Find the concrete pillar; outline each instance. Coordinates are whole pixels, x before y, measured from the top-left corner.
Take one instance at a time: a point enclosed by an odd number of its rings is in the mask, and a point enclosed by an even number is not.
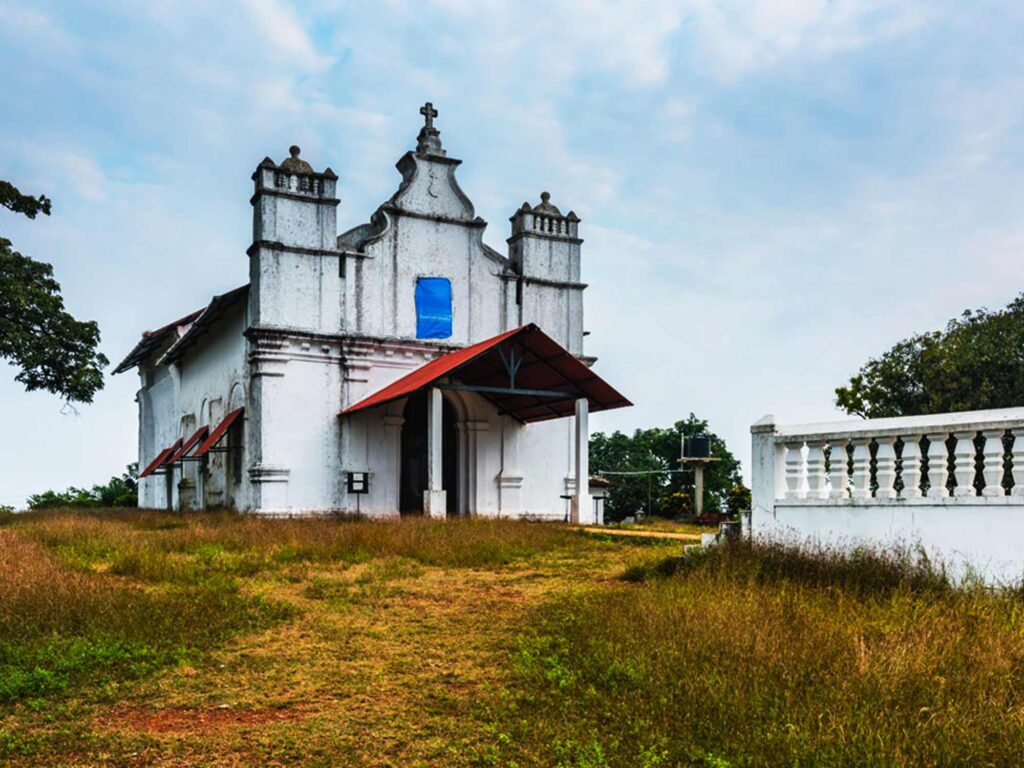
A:
[[[752,485],[752,508],[755,514],[760,513],[775,516],[775,502],[778,491],[785,487],[784,479],[780,480],[779,476],[785,463],[777,460],[778,449],[775,442],[775,424],[773,415],[767,415],[751,427],[752,439],[752,471],[751,475]]]
[[[427,418],[428,455],[428,478],[427,489],[424,493],[424,512],[426,516],[443,519],[447,516],[446,493],[443,487],[443,410],[442,391],[437,388],[431,388],[427,396],[428,409]]]
[[[695,512],[698,517],[702,515],[703,511],[704,489],[704,464],[698,461],[695,465]]]
[[[591,504],[589,493],[589,404],[587,398],[581,398],[575,401],[575,487],[571,505],[571,523],[576,524],[594,524],[594,514]]]

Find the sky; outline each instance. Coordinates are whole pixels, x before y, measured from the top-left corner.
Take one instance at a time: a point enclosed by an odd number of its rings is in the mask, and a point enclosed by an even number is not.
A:
[[[145,329],[159,327],[247,280],[252,172],[265,155],[280,162],[293,142],[316,168],[330,166],[340,177],[339,231],[361,223],[398,187],[397,158],[414,146],[423,102],[432,101],[448,155],[461,159],[459,182],[488,223],[485,241],[503,251],[513,210],[548,189],[557,206],[580,215],[588,354],[599,357],[596,370],[635,402],[634,408],[592,416],[593,431],[669,425],[693,411],[728,441],[749,479],[750,425],[769,412],[781,423],[835,420],[834,393],[865,361],[912,333],[938,328],[967,308],[1004,306],[1024,287],[1024,5],[1014,1],[758,0],[495,2],[488,0],[388,0],[373,2],[254,0],[59,3],[0,1],[0,177],[53,200],[53,215],[31,221],[0,210],[0,231],[21,252],[53,264],[69,310],[100,325],[103,351],[116,365]],[[31,492],[101,483],[136,459],[136,373],[111,376],[93,404],[68,409],[56,395],[23,392],[13,368],[0,364],[0,504],[20,505]]]

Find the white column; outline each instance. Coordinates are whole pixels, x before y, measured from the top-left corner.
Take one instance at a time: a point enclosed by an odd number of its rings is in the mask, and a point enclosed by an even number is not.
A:
[[[805,494],[803,485],[806,471],[806,465],[802,450],[803,442],[785,442],[785,459],[786,499],[799,499],[804,498]]]
[[[828,491],[826,483],[824,440],[808,441],[808,452],[806,461],[807,469],[808,498],[817,499],[823,499],[828,497]]]
[[[929,441],[928,455],[928,474],[929,486],[928,497],[933,498],[945,498],[950,495],[945,485],[948,477],[948,453],[945,441],[948,436],[944,433],[934,433],[926,435]]]
[[[954,496],[961,497],[976,496],[977,494],[974,484],[976,469],[976,451],[973,440],[975,435],[973,431],[955,432],[956,444],[954,450],[956,486],[954,490]]]
[[[571,504],[571,522],[578,525],[585,524],[592,524],[594,516],[589,495],[589,429],[588,425],[589,405],[587,398],[579,398],[575,404],[575,488]]]
[[[870,438],[856,438],[853,442],[853,449],[852,462],[853,466],[852,489],[851,494],[854,499],[871,497],[870,478],[870,453],[869,446]]]
[[[903,437],[901,477],[903,484],[901,498],[920,498],[922,494],[920,489],[921,479],[921,466],[920,435]]]
[[[830,443],[829,454],[829,482],[830,486],[829,497],[833,499],[849,499],[848,488],[849,484],[848,467],[848,457],[845,440],[837,440]]]
[[[981,433],[985,441],[983,451],[983,473],[985,484],[982,494],[987,497],[1003,496],[1005,492],[1003,487],[1004,465],[1003,430],[992,430]]]
[[[443,462],[442,391],[437,388],[431,388],[427,396],[428,405],[427,424],[428,448],[428,477],[427,488],[424,492],[424,512],[427,517],[444,519],[447,514],[446,493],[443,487]]]
[[[896,462],[895,445],[896,437],[877,437],[876,468],[876,480],[877,484],[876,499],[895,499],[897,495],[894,485],[896,478]]]

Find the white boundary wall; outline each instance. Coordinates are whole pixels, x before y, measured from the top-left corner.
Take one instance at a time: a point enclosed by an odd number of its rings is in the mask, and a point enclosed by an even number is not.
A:
[[[956,578],[971,570],[990,583],[1013,583],[1024,577],[1024,407],[926,416],[778,426],[770,415],[753,425],[751,535],[758,538],[851,547],[859,545],[920,545],[931,556],[945,561]]]

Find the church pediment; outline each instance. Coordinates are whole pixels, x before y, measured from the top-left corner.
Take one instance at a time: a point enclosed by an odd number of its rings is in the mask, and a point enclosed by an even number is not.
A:
[[[475,210],[473,204],[459,186],[455,177],[455,170],[461,161],[443,156],[409,151],[399,161],[396,166],[402,175],[402,181],[398,190],[388,202],[390,210],[458,222],[476,222]]]

